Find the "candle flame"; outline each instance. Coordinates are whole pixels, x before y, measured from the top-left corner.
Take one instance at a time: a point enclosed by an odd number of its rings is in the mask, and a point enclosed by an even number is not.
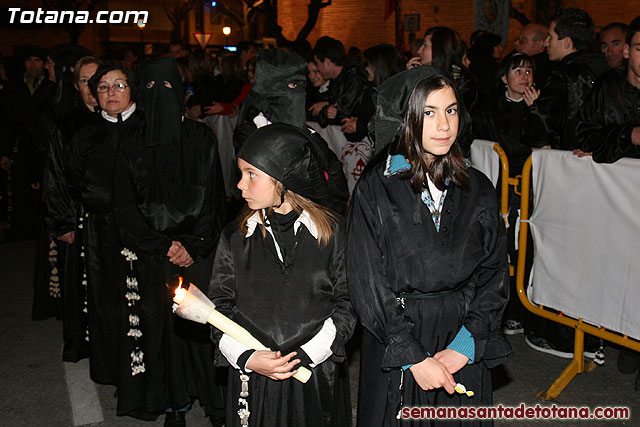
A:
[[[179,277],[179,285],[176,289],[175,292],[174,301],[175,303],[180,304],[186,295],[187,291],[187,289],[183,288],[182,289],[183,277]]]

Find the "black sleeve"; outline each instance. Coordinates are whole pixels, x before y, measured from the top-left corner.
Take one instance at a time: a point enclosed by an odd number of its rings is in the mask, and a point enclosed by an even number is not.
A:
[[[225,190],[218,152],[218,146],[216,138],[212,131],[207,126],[198,126],[196,133],[201,140],[197,145],[206,147],[207,151],[201,159],[194,159],[194,161],[207,162],[209,171],[205,184],[205,194],[204,205],[191,233],[180,235],[178,239],[195,261],[197,257],[203,259],[209,256],[215,248],[223,225],[226,213]]]
[[[387,251],[384,240],[384,227],[376,205],[375,191],[363,175],[356,186],[349,211],[347,235],[347,276],[351,300],[363,326],[369,330],[386,348],[381,368],[392,369],[421,362],[429,355],[427,351],[414,335],[414,324],[405,314],[392,289],[385,270]]]
[[[490,201],[487,208],[480,213],[480,221],[485,228],[484,239],[482,243],[485,253],[483,260],[473,273],[472,281],[475,285],[476,292],[467,312],[464,325],[473,337],[475,345],[475,362],[483,361],[490,369],[504,362],[511,353],[511,348],[501,332],[502,314],[509,298],[509,280],[506,243],[506,234],[503,220],[498,211],[495,193],[490,183],[487,184],[486,196]]]
[[[336,330],[336,336],[332,345],[331,350],[333,354],[332,359],[337,362],[346,360],[346,354],[345,345],[351,337],[356,323],[356,316],[349,297],[349,292],[347,284],[346,265],[346,238],[344,230],[341,226],[336,229],[333,239],[334,249],[330,269],[334,285],[334,291],[332,301],[334,308],[334,313],[331,317],[334,323]]]
[[[59,127],[51,127],[44,136],[48,142],[49,150],[49,154],[47,164],[45,168],[42,186],[42,192],[44,208],[44,218],[47,228],[51,231],[60,236],[75,229],[76,221],[76,211],[77,207],[76,203],[71,196],[72,189],[68,179],[68,175],[66,169],[64,134]]]
[[[584,152],[591,152],[595,163],[612,163],[624,157],[631,157],[640,158],[640,146],[632,144],[632,132],[634,127],[633,123],[624,123],[623,107],[618,101],[616,93],[607,93],[612,87],[602,86],[596,86],[579,111],[578,115],[577,136],[578,144]]]
[[[230,241],[231,233],[231,227],[235,226],[235,223],[226,227],[223,231],[218,242],[215,254],[212,272],[207,295],[213,302],[216,308],[219,312],[233,320],[233,315],[235,308],[236,280],[235,264],[233,258]],[[211,339],[216,344],[216,348],[214,357],[215,361],[218,366],[229,366],[228,362],[224,356],[220,351],[217,345],[222,337],[223,332],[212,326],[211,329]]]
[[[333,246],[331,262],[329,269],[333,284],[333,293],[332,302],[334,311],[331,317],[336,329],[336,335],[331,347],[332,354],[331,359],[335,362],[341,362],[346,360],[346,354],[345,345],[351,337],[356,323],[356,316],[349,297],[346,274],[346,245],[344,227],[340,224],[335,230],[331,245]],[[305,351],[300,346],[295,350],[302,366],[307,366],[313,363]]]
[[[375,104],[373,100],[373,91],[370,85],[367,84],[362,87],[362,92],[360,101],[352,112],[351,116],[357,117],[356,127],[356,131],[352,133],[345,133],[346,139],[351,142],[358,142],[364,140],[368,135],[368,122],[375,113]]]

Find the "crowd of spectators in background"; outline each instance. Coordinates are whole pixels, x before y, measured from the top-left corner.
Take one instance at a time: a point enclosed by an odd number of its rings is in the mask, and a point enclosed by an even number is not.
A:
[[[195,264],[209,267],[214,246],[203,233],[218,235],[223,224],[237,213],[238,200],[215,196],[209,178],[217,176],[218,154],[194,142],[197,134],[214,146],[217,137],[203,125],[181,125],[182,115],[197,122],[214,115],[230,117],[245,138],[234,137],[235,150],[240,150],[244,139],[259,126],[260,117],[271,123],[286,123],[306,129],[305,121],[317,123],[320,127],[337,126],[347,140],[375,144],[376,91],[389,78],[408,69],[432,65],[451,78],[470,118],[470,131],[458,137],[465,158],[474,139],[497,141],[507,153],[513,174],[518,175],[532,150],[548,148],[571,151],[578,157],[591,156],[596,163],[613,163],[624,157],[640,158],[640,16],[629,23],[609,23],[594,37],[594,22],[586,11],[571,8],[558,11],[548,26],[539,22],[525,25],[518,34],[513,52],[502,52],[505,41],[495,34],[475,31],[468,45],[454,28],[432,27],[404,53],[391,44],[345,48],[341,41],[326,35],[318,39],[313,47],[306,43],[288,45],[271,52],[248,41],[239,42],[235,53],[222,49],[215,54],[178,43],[170,43],[162,57],[172,58],[163,70],[145,68],[152,58],[128,47],[116,58],[92,58],[84,47],[51,50],[33,45],[19,51],[20,60],[0,57],[0,215],[2,239],[39,239],[33,319],[56,316],[65,320],[65,361],[92,358],[92,377],[95,381],[122,385],[117,373],[137,344],[130,340],[124,358],[114,350],[124,348],[103,322],[118,324],[121,309],[101,284],[107,274],[124,278],[128,264],[118,257],[124,240],[150,249],[147,273],[149,282],[157,269],[175,272]],[[526,333],[531,348],[564,357],[573,355],[567,329],[552,327],[526,315],[513,289],[504,322],[504,334]],[[213,418],[218,417],[219,396],[209,396],[195,383],[165,385],[169,395],[176,387],[186,391],[168,408],[154,407],[122,393],[118,412],[151,420],[154,411],[184,412],[188,393],[199,395]],[[332,208],[344,215],[349,197],[339,164],[341,153],[330,153],[320,141],[317,155],[325,161]],[[154,110],[147,90],[165,86],[176,90],[168,102],[174,114]],[[201,174],[176,190],[169,202],[153,188],[171,187],[189,174],[190,165],[182,162],[188,154]],[[198,360],[203,354],[193,337],[174,343],[179,358]],[[618,368],[633,373],[640,363],[636,353],[624,352]],[[515,230],[519,196],[509,196],[511,231]],[[119,150],[117,144],[125,139],[142,143],[135,153]],[[142,217],[131,220],[132,201],[149,207]],[[69,294],[73,280],[81,291],[88,283],[89,298]],[[145,121],[167,132],[140,134]],[[155,203],[166,203],[177,211],[153,213]],[[586,353],[595,354],[602,345],[599,341],[587,342]],[[124,388],[150,393],[149,388],[127,383]],[[514,232],[508,240],[511,259],[515,259]],[[162,342],[163,332],[145,332]],[[202,204],[196,207],[183,202],[190,197]],[[118,179],[114,180],[112,165],[120,168]],[[81,314],[88,300],[89,319]],[[161,177],[168,170],[174,170],[174,178]],[[21,66],[11,73],[8,63]],[[59,283],[68,288],[62,298]]]

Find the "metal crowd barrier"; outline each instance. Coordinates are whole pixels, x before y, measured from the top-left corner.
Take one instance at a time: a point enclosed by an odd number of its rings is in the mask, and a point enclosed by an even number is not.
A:
[[[471,160],[473,166],[484,173],[492,182],[496,186],[500,182],[500,211],[506,226],[508,226],[509,198],[509,186],[512,185],[515,187],[514,191],[518,194],[519,176],[513,178],[509,176],[509,164],[507,156],[505,152],[499,144],[491,141],[481,140],[474,140],[471,147]],[[493,170],[493,163],[490,158],[497,155],[499,163],[498,170]],[[510,276],[514,276],[514,266],[510,264],[509,267]],[[498,178],[501,174],[501,179]]]
[[[573,317],[561,312],[551,311],[542,305],[538,305],[530,301],[525,290],[525,262],[527,243],[527,233],[529,226],[529,189],[531,184],[532,156],[530,156],[523,167],[521,183],[521,221],[519,233],[519,246],[516,277],[517,283],[517,292],[521,302],[528,310],[537,315],[550,320],[575,329],[574,358],[557,378],[549,388],[536,395],[546,400],[554,400],[577,374],[595,369],[595,363],[584,359],[584,334],[586,333],[625,347],[640,352],[640,342],[624,334],[608,329],[603,326],[598,327],[585,322],[582,317]]]

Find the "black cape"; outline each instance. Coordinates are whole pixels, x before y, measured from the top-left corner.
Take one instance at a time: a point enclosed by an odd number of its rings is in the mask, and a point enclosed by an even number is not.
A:
[[[351,414],[348,371],[344,346],[355,326],[355,316],[348,297],[345,270],[345,238],[342,226],[337,226],[333,237],[327,247],[320,247],[303,224],[296,233],[291,265],[287,267],[277,258],[274,241],[270,234],[263,238],[259,225],[248,239],[240,231],[237,223],[231,223],[224,230],[217,249],[208,295],[216,305],[217,309],[244,327],[256,338],[273,350],[280,350],[283,355],[298,349],[321,329],[325,320],[331,316],[336,328],[336,337],[331,348],[333,355],[324,362],[312,369],[312,376],[305,385],[293,378],[282,381],[274,381],[258,374],[250,374],[249,389],[250,426],[307,427],[351,426]],[[238,371],[230,370],[227,415],[227,425],[239,426],[238,400],[241,384]],[[216,342],[223,334],[214,328],[212,334]],[[218,353],[218,363],[227,364],[225,357]]]
[[[494,187],[484,175],[473,168],[469,169],[469,190],[463,190],[454,184],[450,184],[444,203],[440,231],[436,231],[431,215],[423,202],[417,202],[409,181],[383,175],[386,163],[382,162],[368,167],[356,186],[349,212],[348,229],[347,272],[351,299],[366,331],[363,338],[358,416],[358,424],[364,427],[406,425],[395,417],[400,406],[399,388],[401,367],[419,362],[445,348],[464,325],[471,334],[475,344],[475,361],[454,374],[454,379],[476,393],[472,400],[457,394],[449,395],[442,389],[425,392],[415,383],[409,369],[404,374],[403,406],[447,406],[492,405],[491,377],[489,369],[503,362],[512,351],[500,331],[502,314],[508,298],[508,276],[504,224],[499,214]],[[397,298],[400,293],[437,294],[427,298],[406,298],[404,310]],[[414,211],[420,208],[420,223],[414,223]],[[422,420],[420,425],[431,425]]]
[[[213,253],[225,217],[224,190],[215,135],[204,125],[185,118],[179,129],[179,141],[148,146],[144,138],[133,134],[122,135],[115,163],[113,201],[119,234],[123,245],[138,255],[129,274],[136,276],[140,298],[133,307],[125,307],[119,321],[135,329],[128,321],[130,315],[139,316],[142,336],[135,340],[123,333],[119,337],[120,346],[124,348],[119,357],[123,371],[119,385],[117,415],[130,415],[144,419],[154,419],[168,408],[178,410],[188,405],[192,396],[197,396],[207,415],[217,415],[216,409],[224,408],[224,397],[220,384],[226,375],[213,366],[213,349],[207,326],[179,318],[171,310],[174,289],[165,285],[175,274],[181,274],[185,280],[205,289],[210,278]],[[180,241],[196,263],[184,270],[171,263],[166,255],[173,241]],[[137,346],[144,354],[145,371],[132,376],[130,354]]]

